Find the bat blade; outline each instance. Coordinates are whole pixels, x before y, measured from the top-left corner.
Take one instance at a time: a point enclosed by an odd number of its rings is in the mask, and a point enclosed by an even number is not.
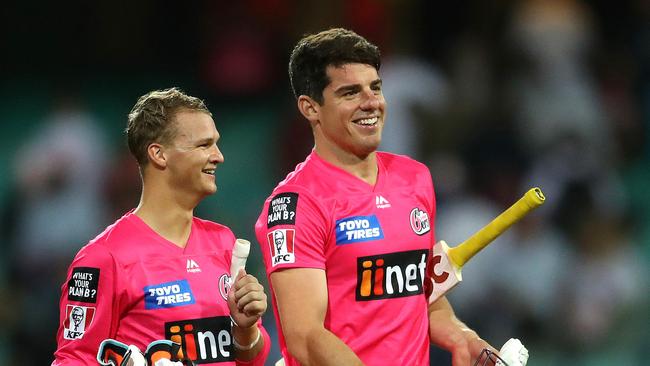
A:
[[[535,187],[531,189],[521,198],[506,210],[477,232],[457,246],[450,249],[443,240],[433,247],[431,280],[433,284],[433,291],[429,297],[429,303],[434,302],[455,286],[462,281],[461,269],[463,265],[500,235],[530,212],[545,203],[545,197],[540,188]]]
[[[448,253],[450,249],[445,241],[440,241],[433,247],[432,265],[433,269],[433,273],[431,273],[431,279],[433,282],[432,293],[429,297],[429,303],[433,302],[457,285],[462,279],[461,267],[458,266],[451,262]]]

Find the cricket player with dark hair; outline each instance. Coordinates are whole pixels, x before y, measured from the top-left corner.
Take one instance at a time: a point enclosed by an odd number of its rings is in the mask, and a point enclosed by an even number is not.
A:
[[[277,186],[265,202],[255,228],[273,294],[274,311],[280,325],[280,344],[286,365],[429,365],[429,343],[451,351],[453,366],[470,366],[489,345],[457,318],[445,296],[429,305],[423,289],[426,267],[434,241],[435,196],[431,176],[426,166],[408,157],[377,151],[386,117],[386,104],[382,92],[382,81],[379,75],[380,55],[377,47],[352,31],[337,28],[306,36],[297,43],[290,57],[289,74],[298,109],[311,125],[315,143],[312,153]]]

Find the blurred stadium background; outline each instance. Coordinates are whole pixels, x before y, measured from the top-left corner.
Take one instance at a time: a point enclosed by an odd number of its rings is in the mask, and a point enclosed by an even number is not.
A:
[[[0,40],[3,51],[0,60],[0,246],[0,365],[49,365],[55,345],[59,291],[73,253],[110,223],[137,204],[140,186],[136,168],[127,151],[123,133],[127,114],[138,97],[149,90],[177,86],[206,100],[214,115],[226,160],[216,173],[220,191],[201,205],[197,215],[229,225],[238,236],[254,239],[253,226],[263,201],[275,184],[310,151],[310,129],[297,113],[287,80],[286,64],[291,47],[301,35],[337,25],[351,28],[380,46],[383,55],[382,76],[389,107],[383,149],[412,156],[430,165],[438,195],[437,237],[455,246],[534,185],[542,187],[548,202],[467,266],[464,283],[450,297],[460,316],[496,347],[512,336],[521,338],[531,351],[530,365],[648,365],[643,352],[650,348],[648,272],[650,261],[650,7],[649,1],[508,0],[490,1],[259,0],[174,2],[145,0],[132,2],[10,2],[0,13]],[[264,277],[258,249],[248,264],[260,279]],[[450,364],[447,353],[433,350],[431,358],[434,365]],[[274,335],[272,311],[264,320]],[[272,359],[279,358],[276,342]]]

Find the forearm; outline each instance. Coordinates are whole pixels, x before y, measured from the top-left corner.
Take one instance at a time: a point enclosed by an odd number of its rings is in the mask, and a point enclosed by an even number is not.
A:
[[[439,347],[445,349],[450,350],[456,345],[464,339],[468,337],[474,337],[479,338],[478,335],[465,324],[457,318],[448,300],[443,296],[435,302],[429,305],[428,311],[429,317],[429,328],[430,342]]]
[[[301,337],[293,337],[294,344],[288,343],[289,352],[300,361],[301,365],[325,366],[346,365],[364,365],[358,357],[343,341],[325,328],[315,328]]]

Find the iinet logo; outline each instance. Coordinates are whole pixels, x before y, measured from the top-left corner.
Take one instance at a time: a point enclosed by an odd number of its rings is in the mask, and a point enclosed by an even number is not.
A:
[[[234,351],[232,342],[230,318],[226,316],[221,317],[215,317],[181,321],[166,323],[165,328],[166,338],[181,345],[179,352],[179,358],[183,360],[191,360],[196,364],[213,363],[230,361],[234,361]]]
[[[423,280],[425,276],[428,250],[416,250],[357,258],[357,276],[356,301],[363,301],[411,296],[423,293]]]
[[[188,259],[187,262],[186,266],[188,274],[189,273],[197,273],[201,272],[201,270],[198,264],[195,260],[191,259]]]

